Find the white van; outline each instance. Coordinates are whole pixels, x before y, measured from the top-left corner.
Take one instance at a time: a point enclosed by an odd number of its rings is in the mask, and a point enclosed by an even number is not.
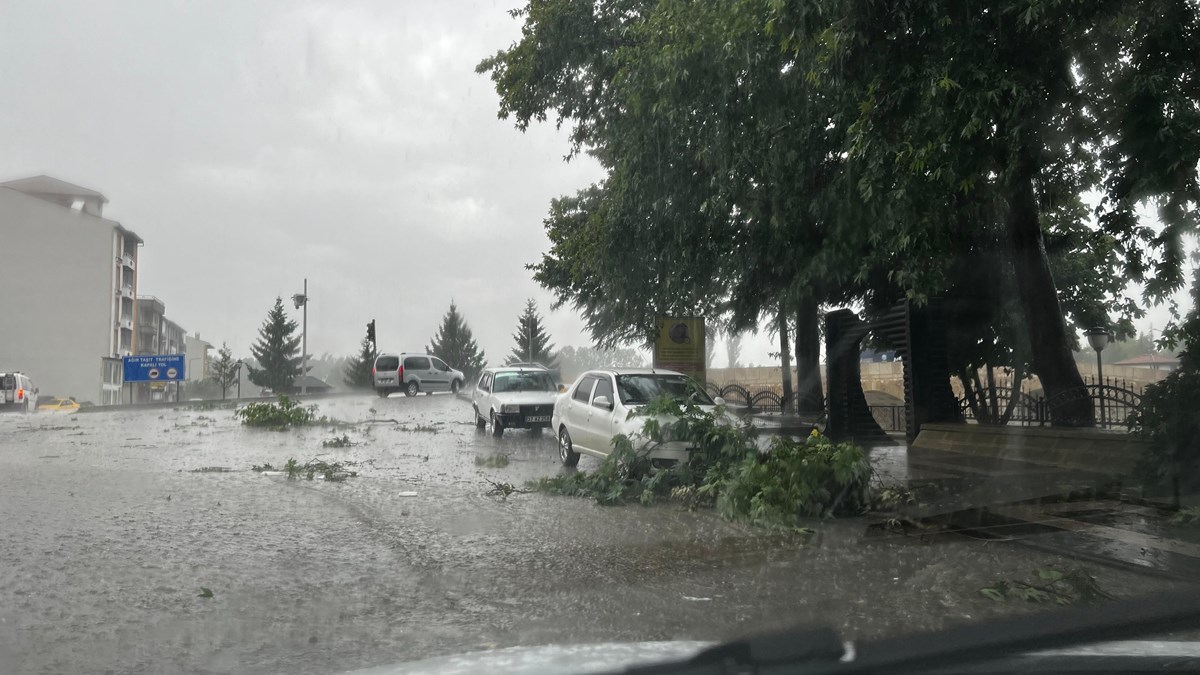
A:
[[[438,357],[426,354],[408,353],[380,353],[373,364],[372,373],[373,385],[379,396],[386,398],[390,393],[403,391],[407,396],[415,396],[422,391],[428,394],[439,391],[457,393],[463,384],[464,374],[448,365]]]
[[[0,373],[0,410],[19,411],[25,413],[30,413],[36,411],[38,390],[31,378],[21,372]]]

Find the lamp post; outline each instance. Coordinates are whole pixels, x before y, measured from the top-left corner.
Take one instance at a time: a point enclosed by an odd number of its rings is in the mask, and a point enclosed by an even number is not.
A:
[[[1106,427],[1106,414],[1104,405],[1103,388],[1102,361],[1102,351],[1111,340],[1111,336],[1106,328],[1098,327],[1094,327],[1083,331],[1090,345],[1095,350],[1097,357],[1097,380],[1100,385],[1099,392],[1100,416],[1101,427]]]
[[[303,287],[303,293],[294,295],[292,299],[296,308],[299,309],[303,308],[302,331],[302,357],[301,384],[301,395],[305,395],[307,392],[306,380],[304,378],[307,370],[306,365],[307,302],[308,304],[307,285],[307,280],[305,277]]]

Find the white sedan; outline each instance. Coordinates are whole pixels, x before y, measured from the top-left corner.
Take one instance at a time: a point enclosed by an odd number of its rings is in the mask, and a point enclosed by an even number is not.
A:
[[[552,424],[557,434],[560,460],[567,466],[575,466],[581,453],[604,459],[612,452],[612,438],[621,434],[632,436],[640,432],[647,419],[643,416],[629,417],[629,413],[652,400],[665,395],[689,399],[710,413],[722,402],[719,398],[714,400],[690,378],[678,372],[658,369],[630,369],[620,368],[590,371],[580,376],[564,395],[560,396],[554,407]],[[663,443],[650,452],[649,459],[679,462],[687,462],[690,449],[684,441]],[[661,423],[670,423],[670,419],[661,419]]]
[[[484,430],[490,422],[494,436],[502,435],[506,428],[528,428],[537,433],[551,426],[551,412],[560,390],[548,370],[540,367],[506,367],[485,369],[472,393],[475,422],[478,428]]]

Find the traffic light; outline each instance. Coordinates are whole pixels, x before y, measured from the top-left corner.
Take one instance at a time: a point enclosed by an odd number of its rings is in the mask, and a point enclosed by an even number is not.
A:
[[[367,336],[372,345],[376,345],[376,335],[375,320],[371,320],[367,325]]]

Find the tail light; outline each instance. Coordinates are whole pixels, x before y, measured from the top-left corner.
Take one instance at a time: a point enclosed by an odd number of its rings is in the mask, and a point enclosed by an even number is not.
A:
[[[376,368],[374,367],[373,366],[371,371],[373,378],[376,374]]]
[[[399,382],[403,382],[403,367],[402,365],[398,368],[397,373],[397,381]]]
[[[17,390],[17,399],[18,401],[23,400],[24,392],[23,388]]]

